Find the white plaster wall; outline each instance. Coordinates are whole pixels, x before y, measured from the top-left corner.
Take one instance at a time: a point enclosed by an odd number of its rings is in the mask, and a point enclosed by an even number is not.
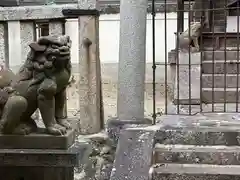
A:
[[[240,31],[240,18],[239,19],[239,24],[238,23],[238,21],[237,23],[238,19],[237,16],[228,16],[227,19],[227,27],[226,31],[229,32],[235,32]],[[237,26],[238,25],[239,25],[239,26],[239,30],[237,27]]]
[[[101,15],[99,24],[100,44],[100,55],[101,63],[117,63],[119,59],[119,35],[120,27],[119,29],[120,22],[120,18],[119,14],[114,14],[110,15]],[[156,51],[156,61],[162,62],[165,61],[165,19],[163,12],[156,15]],[[72,63],[78,63],[78,19],[68,19],[66,23],[66,34],[70,35],[72,42]],[[167,13],[167,28],[166,32],[167,42],[167,52],[175,47],[175,37],[174,33],[177,29],[177,13]],[[20,33],[15,29],[19,29],[19,22],[11,22],[10,24],[12,28],[9,34],[10,52],[14,53],[14,57],[20,57],[21,46],[20,43]],[[152,24],[151,15],[149,14],[147,19],[147,34],[146,44],[147,46],[146,59],[147,63],[152,61]],[[11,60],[10,63],[10,67],[19,65],[23,62],[21,58],[15,58],[14,62],[12,61],[13,57],[10,56]],[[188,26],[187,14],[185,14],[185,30]],[[13,28],[16,26],[18,28]]]
[[[119,59],[119,32],[120,18],[119,14],[114,14],[110,15],[101,15],[100,18],[99,28],[100,38],[100,58],[102,63],[117,63]],[[156,14],[156,61],[161,62],[165,62],[165,22],[163,13]],[[72,63],[78,63],[78,23],[77,19],[68,19],[66,23],[66,34],[70,35],[73,44],[72,49]],[[174,48],[175,44],[175,37],[174,32],[176,32],[177,24],[177,13],[167,13],[167,29],[166,33],[167,41],[167,47],[166,45],[167,52]],[[19,30],[19,22],[11,22],[10,24],[12,28],[9,28],[13,31],[9,31],[9,38],[10,52],[14,52],[14,57],[19,57],[20,52],[21,48],[20,42],[19,31],[16,31],[15,25]],[[152,23],[151,16],[149,13],[147,23],[147,36],[146,43],[147,47],[146,56],[146,62],[152,62]],[[237,17],[231,16],[227,18],[227,32],[237,32]],[[10,66],[20,65],[23,59],[16,58],[13,59],[10,54]],[[188,26],[187,12],[185,15],[185,30]]]
[[[119,59],[119,35],[120,27],[119,29],[120,23],[120,17],[118,13],[113,15],[101,15],[100,18],[99,28],[100,40],[100,55],[101,63],[117,63]],[[156,38],[155,36],[156,42],[156,61],[165,61],[165,27],[164,14],[160,13],[156,15]],[[77,19],[72,19],[67,21],[67,26],[66,32],[71,38],[73,42],[72,53],[72,62],[77,64],[78,60],[78,36],[77,32],[78,24]],[[167,39],[167,52],[175,47],[175,36],[174,34],[177,30],[177,17],[176,13],[168,13],[167,16],[167,29],[166,33]],[[146,44],[147,46],[146,59],[147,63],[152,61],[152,24],[151,15],[148,15],[147,26],[147,40]],[[188,26],[187,14],[185,14],[185,30]]]

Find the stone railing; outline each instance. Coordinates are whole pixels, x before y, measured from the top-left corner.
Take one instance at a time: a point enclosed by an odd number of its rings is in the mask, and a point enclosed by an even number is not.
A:
[[[81,121],[79,121],[80,132],[83,134],[96,133],[101,130],[101,123],[100,90],[101,86],[100,82],[101,76],[100,72],[99,49],[98,21],[97,0],[89,0],[87,1],[81,1],[77,4],[57,5],[40,6],[2,7],[0,9],[0,64],[7,68],[13,68],[23,63],[29,50],[29,44],[33,41],[37,40],[36,24],[43,21],[49,23],[49,35],[57,35],[68,34],[69,32],[68,26],[64,26],[67,18],[79,18],[79,26],[78,30],[79,36],[79,77],[78,89],[79,95],[79,105],[80,117]]]

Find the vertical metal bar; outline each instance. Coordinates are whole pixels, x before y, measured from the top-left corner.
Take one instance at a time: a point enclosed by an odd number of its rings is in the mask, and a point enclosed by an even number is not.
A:
[[[164,20],[165,32],[165,114],[167,114],[168,110],[168,86],[167,88],[168,84],[167,69],[168,65],[167,67],[168,62],[167,57],[167,8],[166,10],[167,4],[167,0],[164,0],[164,18],[165,22]]]
[[[152,114],[153,120],[153,124],[156,124],[156,79],[155,81],[156,75],[156,69],[155,52],[155,0],[152,0],[152,45],[153,49],[152,53],[153,59],[152,64],[153,62],[152,66],[153,72],[153,85],[152,83],[153,87],[153,116]]]
[[[177,74],[176,72],[177,76],[177,79],[174,80],[177,81],[177,114],[181,113],[180,112],[180,108],[179,104],[180,94],[179,90],[180,86],[179,79],[180,81],[179,76],[179,70],[180,72],[179,65],[179,38],[180,32],[184,31],[183,30],[183,27],[181,25],[181,18],[180,20],[181,14],[180,15],[181,11],[181,4],[182,0],[178,0],[177,9],[177,15],[178,13],[177,21],[177,35],[176,33],[177,37],[176,50],[176,58]]]
[[[202,85],[203,87],[202,83],[203,85],[202,80],[202,70],[203,54],[203,26],[204,18],[204,14],[203,1],[201,4],[201,16],[200,20],[201,24],[200,41],[200,67],[201,71],[199,72],[201,73],[200,76],[200,112],[204,111],[203,110],[202,103],[203,105],[203,96]]]
[[[237,93],[236,102],[236,112],[238,112],[238,108],[239,94],[239,12],[240,14],[239,9],[240,2],[238,0],[237,2],[237,74],[236,81],[237,79],[236,86],[237,86],[236,89]]]
[[[191,48],[190,44],[188,48],[188,52],[189,56],[188,54],[189,59],[188,66],[189,74],[189,78],[188,76],[189,80],[188,79],[189,83],[189,88],[188,86],[189,90],[189,115],[191,115],[191,106],[192,108],[191,103],[192,100],[191,97],[192,99],[191,94]],[[191,28],[191,20],[190,16],[191,12],[190,14],[191,11],[190,0],[189,0],[188,4],[189,2],[188,9],[189,7],[188,16],[188,33],[189,37],[187,38],[192,39],[190,38],[192,34],[191,33],[190,26]]]
[[[215,27],[214,29],[215,20],[214,15],[215,17],[215,12],[213,8],[212,11],[213,14],[212,19],[212,28],[213,26],[212,31],[212,49],[213,47],[212,52],[212,112],[216,111],[215,110],[215,95],[214,91],[215,87],[215,48],[216,44],[215,37]]]
[[[227,14],[226,13],[226,9],[227,1],[225,0],[224,11],[224,25],[225,23],[224,30],[224,112],[226,112],[226,104],[227,98],[226,85],[227,87],[226,81],[227,75],[226,77],[227,71],[226,73],[227,69],[226,66],[227,62],[227,58],[226,45],[227,47],[226,40],[227,40],[226,37],[227,36],[226,29],[226,18]]]
[[[184,0],[178,0],[178,2],[177,0],[178,3],[177,7],[178,5],[178,10],[177,14],[178,18],[177,21],[179,21],[179,32],[183,32],[184,30],[184,10],[183,12],[184,8]]]

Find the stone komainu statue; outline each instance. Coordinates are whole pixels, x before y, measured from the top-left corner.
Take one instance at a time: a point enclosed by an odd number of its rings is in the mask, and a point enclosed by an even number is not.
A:
[[[31,49],[24,64],[16,75],[13,75],[9,70],[3,70],[0,73],[0,98],[0,114],[1,118],[0,123],[0,129],[3,134],[28,134],[37,130],[37,126],[35,122],[31,117],[38,107],[39,109],[48,134],[59,135],[65,134],[67,130],[70,126],[65,116],[64,107],[66,99],[66,95],[65,91],[68,84],[71,73],[70,51],[71,43],[69,36],[62,36],[58,37],[52,36],[45,36],[47,37],[42,37],[36,42],[34,42],[29,45]],[[5,81],[1,83],[1,79],[5,79]]]
[[[192,22],[190,25],[190,29],[188,29],[180,34],[179,35],[179,49],[184,51],[188,51],[188,48],[192,49],[190,50],[192,51],[194,47],[196,51],[199,51],[199,42],[198,40],[200,36],[201,32],[202,24],[199,22]]]

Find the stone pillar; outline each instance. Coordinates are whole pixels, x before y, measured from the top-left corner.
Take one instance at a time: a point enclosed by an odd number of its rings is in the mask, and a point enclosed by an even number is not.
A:
[[[9,54],[8,59],[9,68],[13,70],[18,68],[15,68],[20,66],[22,62],[22,55],[21,44],[20,25],[20,21],[8,21],[8,50]]]
[[[8,47],[8,34],[7,23],[3,22],[1,22],[0,25],[0,66],[9,67],[9,62],[8,58],[9,54]]]
[[[118,80],[118,91],[117,114],[120,120],[139,120],[144,118],[144,99],[145,77],[145,70],[146,48],[146,24],[147,10],[148,0],[135,0],[131,1],[127,0],[121,0],[120,9],[120,31],[119,64],[118,73],[119,71]]]
[[[119,58],[118,81],[117,118],[109,121],[108,123],[110,135],[114,135],[117,139],[119,131],[123,125],[130,124],[142,124],[148,122],[144,118],[144,101],[145,79],[146,41],[146,24],[148,0],[121,0],[120,7],[120,27]]]
[[[79,19],[79,80],[79,91],[80,125],[80,134],[92,134],[100,132],[102,128],[103,121],[101,109],[102,108],[101,97],[101,71],[99,55],[99,37],[98,33],[99,25],[99,17],[89,16],[80,16]]]

